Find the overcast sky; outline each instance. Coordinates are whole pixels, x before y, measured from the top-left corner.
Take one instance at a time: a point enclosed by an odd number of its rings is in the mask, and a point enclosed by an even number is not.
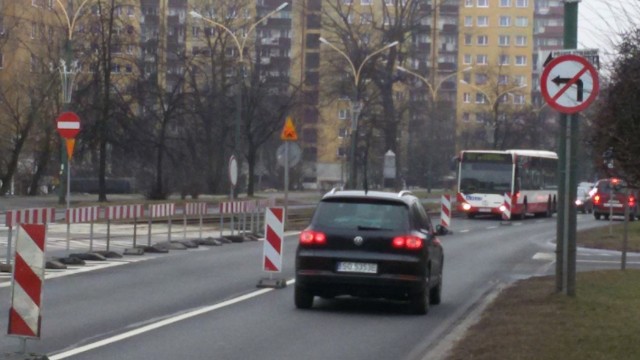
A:
[[[619,42],[620,38],[617,34],[628,31],[633,28],[640,27],[640,0],[583,0],[579,3],[578,12],[578,48],[586,49],[595,48],[599,49],[600,59],[603,64],[610,62],[615,55],[615,44]]]

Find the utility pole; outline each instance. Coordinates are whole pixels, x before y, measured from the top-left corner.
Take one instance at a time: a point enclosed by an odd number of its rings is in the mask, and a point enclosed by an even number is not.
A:
[[[433,99],[428,120],[429,122],[427,138],[427,189],[428,193],[431,193],[433,184],[433,159],[435,146],[433,146],[434,139],[435,119],[437,115],[437,95],[433,94],[432,99]],[[435,84],[438,70],[438,0],[432,0],[432,15],[431,38],[431,65],[430,72],[431,84]]]

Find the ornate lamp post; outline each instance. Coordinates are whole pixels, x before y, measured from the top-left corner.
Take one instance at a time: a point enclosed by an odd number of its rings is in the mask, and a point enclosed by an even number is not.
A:
[[[514,91],[527,87],[529,85],[524,84],[507,89],[496,94],[489,94],[481,88],[471,84],[464,80],[460,80],[460,83],[470,87],[479,92],[483,94],[486,99],[488,99],[490,107],[493,112],[493,119],[492,123],[486,123],[485,125],[489,142],[493,143],[492,145],[495,149],[495,133],[499,119],[498,118],[498,109],[499,101],[503,95],[508,94]]]
[[[361,72],[366,62],[376,55],[387,49],[398,45],[398,41],[392,42],[373,52],[366,56],[362,62],[357,67],[346,53],[338,48],[330,42],[324,38],[320,36],[319,41],[329,46],[347,60],[350,66],[354,80],[354,97],[351,101],[351,122],[350,169],[347,187],[352,189],[356,188],[356,173],[355,150],[357,141],[358,127],[358,121],[363,105],[360,101],[359,96],[359,89]]]
[[[400,66],[395,67],[400,71],[405,72],[414,76],[421,80],[421,81],[427,85],[431,98],[431,115],[429,119],[429,132],[427,136],[429,140],[427,145],[428,149],[427,153],[427,189],[430,194],[433,183],[433,151],[428,151],[432,149],[431,141],[433,140],[435,118],[433,118],[437,113],[437,104],[438,92],[441,86],[445,81],[461,72],[471,71],[472,67],[468,67],[459,71],[454,72],[444,77],[434,85],[425,77],[415,72]]]
[[[242,119],[241,111],[242,105],[242,98],[241,85],[244,80],[245,66],[244,49],[250,33],[261,23],[273,15],[279,12],[289,4],[285,1],[274,10],[268,13],[252,24],[251,24],[242,40],[228,27],[212,19],[206,17],[195,11],[190,11],[190,15],[194,18],[202,20],[214,26],[222,29],[230,35],[234,42],[238,55],[237,61],[238,67],[236,75],[237,75],[237,79],[238,89],[236,97],[236,107],[237,107],[235,120],[234,141],[233,153],[238,161],[241,159],[240,152],[240,131]]]

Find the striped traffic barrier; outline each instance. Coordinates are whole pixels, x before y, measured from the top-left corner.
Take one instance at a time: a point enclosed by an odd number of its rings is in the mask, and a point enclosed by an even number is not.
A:
[[[447,229],[451,228],[450,227],[451,219],[451,198],[449,194],[443,194],[441,200],[441,217],[440,215],[441,221],[441,225]]]
[[[243,206],[241,201],[232,201],[228,202],[221,202],[219,205],[219,211],[221,216],[220,219],[220,236],[222,239],[223,235],[224,222],[223,218],[225,214],[231,214],[231,235],[234,236],[234,215],[239,213],[242,209]]]
[[[511,220],[511,216],[512,204],[510,193],[506,192],[508,193],[504,193],[503,198],[503,204],[502,219],[503,221],[507,221]]]
[[[12,234],[13,226],[16,226],[20,224],[47,224],[50,222],[55,222],[55,208],[30,208],[28,209],[24,209],[10,210],[6,212],[5,224],[9,228],[8,235],[7,250],[6,263],[11,265],[12,243]]]
[[[186,203],[184,208],[183,215],[184,215],[183,220],[183,239],[186,240],[187,224],[187,217],[189,216],[198,215],[199,219],[199,239],[202,239],[203,215],[206,215],[208,211],[208,207],[206,203],[201,202],[199,203]]]
[[[11,304],[9,314],[8,335],[20,337],[22,343],[23,355],[26,351],[26,338],[40,338],[41,322],[41,305],[45,266],[45,252],[46,224],[20,224],[16,240],[16,248],[15,261],[12,282]]]
[[[279,288],[287,286],[285,279],[273,279],[273,273],[280,273],[282,270],[282,258],[284,231],[285,209],[281,207],[267,207],[265,213],[265,239],[263,245],[263,271],[270,273],[268,279],[263,279],[258,283],[258,287],[274,287]]]
[[[171,242],[172,220],[172,216],[175,215],[175,204],[171,203],[165,203],[163,204],[152,204],[148,206],[149,214],[148,239],[148,246],[152,246],[151,245],[152,219],[157,218],[164,217],[168,217],[168,239],[167,241]]]
[[[275,207],[276,202],[274,198],[269,198],[267,199],[263,199],[257,200],[257,209],[258,213],[257,220],[257,229],[261,229],[263,228],[261,225],[261,220],[262,216],[259,216],[266,211],[266,208],[271,207]]]
[[[66,243],[66,250],[69,251],[70,249],[70,230],[71,224],[80,223],[90,223],[90,239],[89,250],[92,251],[93,249],[94,222],[98,220],[99,216],[99,206],[92,206],[90,207],[83,207],[66,209],[65,214],[65,219],[67,224]]]
[[[137,204],[139,205],[118,205],[108,206],[104,208],[104,217],[107,221],[107,237],[106,250],[109,251],[110,245],[110,224],[112,220],[121,220],[134,219],[134,224],[133,245],[135,249],[136,244],[137,232],[137,219],[143,217],[144,213],[143,205]]]

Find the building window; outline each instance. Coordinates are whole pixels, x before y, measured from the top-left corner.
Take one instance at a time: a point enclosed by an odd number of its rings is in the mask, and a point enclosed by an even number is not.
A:
[[[511,7],[511,0],[500,0],[499,6],[502,7]]]
[[[341,127],[340,129],[339,127],[338,136],[340,138],[346,138],[348,135],[347,128],[345,127]]]
[[[470,54],[464,54],[463,59],[463,64],[467,65],[471,65],[472,61],[472,55]]]
[[[488,36],[486,35],[478,35],[477,38],[477,45],[485,46],[488,45]]]
[[[350,5],[352,4],[352,0],[342,0],[343,5]]]
[[[465,7],[473,7],[473,0],[465,0]]]
[[[465,92],[463,95],[463,102],[466,103],[470,103],[471,101],[471,97],[470,93]]]
[[[464,26],[467,27],[472,27],[473,25],[473,20],[472,16],[465,16],[464,21]]]
[[[518,94],[514,95],[514,100],[513,98],[514,104],[521,105],[525,103],[525,96],[521,94]]]
[[[483,85],[487,83],[489,78],[487,74],[479,73],[477,73],[475,82],[478,85]]]
[[[509,79],[508,75],[499,75],[498,78],[498,85],[506,85],[508,83],[508,79]]]
[[[371,24],[372,22],[372,14],[370,13],[364,13],[360,15],[360,23],[363,24]]]
[[[510,44],[510,36],[508,35],[499,35],[499,46],[509,46]]]
[[[499,25],[502,27],[507,27],[511,25],[511,17],[509,16],[500,16],[499,21]]]
[[[464,37],[464,45],[472,45],[472,35],[470,34],[465,34]]]
[[[349,113],[348,109],[339,109],[338,113],[338,117],[340,120],[344,120],[348,119],[349,115]]]
[[[517,37],[516,35],[516,46],[526,46],[527,44],[527,37],[522,35],[518,35]]]
[[[462,121],[465,122],[469,122],[470,120],[470,114],[466,112],[462,114]]]
[[[483,93],[479,92],[477,92],[476,95],[476,104],[485,104],[486,102],[486,97]]]
[[[526,85],[526,80],[524,75],[516,75],[515,78],[515,82],[518,86],[522,86]]]
[[[361,5],[371,5],[371,0],[361,0]]]
[[[476,57],[476,64],[479,65],[487,65],[488,63],[488,56],[485,54],[477,54]]]
[[[526,17],[516,17],[515,24],[515,26],[520,27],[527,27],[528,25],[528,18]]]
[[[525,55],[517,55],[515,58],[515,65],[518,66],[523,66],[527,65],[527,59]]]
[[[0,69],[3,69],[4,65],[4,60],[3,55],[4,54],[0,53]]]
[[[517,8],[527,8],[529,6],[528,1],[529,0],[516,0],[515,4]]]
[[[488,16],[478,16],[477,21],[477,26],[482,27],[487,27],[489,23],[489,19]]]
[[[499,64],[502,65],[509,65],[509,55],[500,55],[499,58]]]
[[[489,6],[488,3],[489,0],[477,0],[477,7],[480,7],[485,8]]]

